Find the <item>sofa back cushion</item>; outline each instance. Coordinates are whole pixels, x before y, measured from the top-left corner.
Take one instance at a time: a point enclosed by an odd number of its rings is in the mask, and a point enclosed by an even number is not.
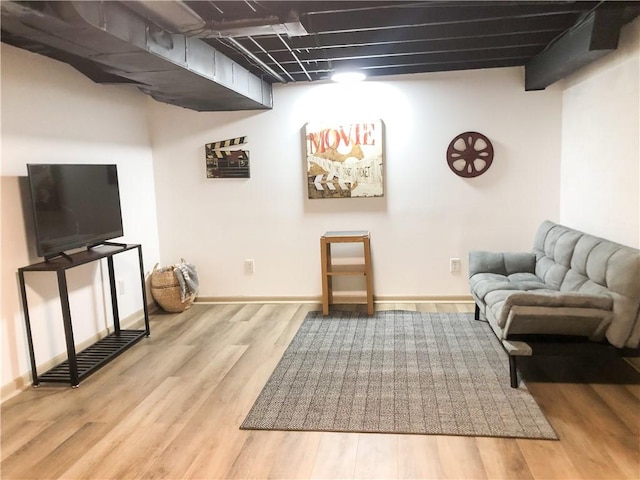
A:
[[[544,221],[535,235],[533,250],[536,256],[536,274],[551,287],[560,291],[610,295],[614,301],[613,320],[607,332],[607,339],[617,347],[630,346],[627,341],[631,335],[640,315],[640,251],[611,241],[590,235],[549,221]]]

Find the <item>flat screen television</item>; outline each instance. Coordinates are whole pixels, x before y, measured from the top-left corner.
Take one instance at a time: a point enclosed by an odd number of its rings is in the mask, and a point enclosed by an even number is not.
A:
[[[63,254],[67,250],[84,247],[91,248],[123,235],[123,230],[117,171],[117,165],[93,164],[27,164],[36,240],[36,249],[39,256],[49,259]]]

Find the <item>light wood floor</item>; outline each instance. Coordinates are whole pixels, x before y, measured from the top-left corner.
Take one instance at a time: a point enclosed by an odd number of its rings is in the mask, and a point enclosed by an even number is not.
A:
[[[579,478],[640,479],[639,441],[640,421],[640,387],[636,385],[526,381],[529,388],[559,435],[560,441],[439,436],[260,431],[242,431],[238,428],[308,310],[321,310],[319,305],[281,304],[197,305],[181,315],[159,315],[152,317],[151,336],[81,383],[78,389],[52,384],[24,392],[2,404],[1,447],[1,475],[3,479],[77,478],[106,479],[161,478],[177,479],[322,478],[504,478],[575,479]],[[376,308],[430,311],[472,311],[472,304],[382,304]],[[554,380],[555,366],[542,363],[529,368],[540,377]],[[611,365],[597,365],[593,368],[606,371]]]

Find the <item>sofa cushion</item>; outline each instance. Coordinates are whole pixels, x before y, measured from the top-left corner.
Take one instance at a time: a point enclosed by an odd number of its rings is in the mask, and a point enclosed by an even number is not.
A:
[[[502,275],[506,275],[523,272],[534,273],[536,258],[535,254],[527,252],[497,252],[475,251],[469,253],[469,277],[477,273],[494,273]]]
[[[525,291],[541,289],[546,289],[549,287],[538,277],[532,273],[517,273],[509,275],[503,275],[491,273],[479,273],[470,278],[471,289],[480,300],[488,303],[486,296],[490,293],[496,291]]]

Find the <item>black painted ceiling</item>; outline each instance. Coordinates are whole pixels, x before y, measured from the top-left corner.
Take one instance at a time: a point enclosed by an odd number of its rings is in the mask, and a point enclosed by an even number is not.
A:
[[[617,48],[620,28],[640,14],[640,2],[634,1],[196,1],[1,1],[1,41],[69,63],[97,83],[130,83],[160,101],[198,110],[231,110],[272,108],[271,84],[322,81],[339,71],[358,70],[370,77],[430,72],[520,66],[525,66],[525,90],[540,90]]]
[[[254,55],[287,82],[325,80],[335,71],[358,69],[371,76],[515,66],[524,65],[578,25],[596,10],[615,9],[621,14],[618,22],[626,23],[638,14],[638,2],[539,1],[518,2],[510,1],[306,1],[298,2],[276,1],[186,1],[188,5],[211,27],[247,23],[252,19],[278,17],[282,20],[298,17],[308,35],[289,37],[283,34],[262,34],[236,38],[234,43],[225,38],[206,38],[207,42],[258,75],[265,75],[265,69],[241,51],[236,42]],[[281,81],[266,73],[269,82]]]

